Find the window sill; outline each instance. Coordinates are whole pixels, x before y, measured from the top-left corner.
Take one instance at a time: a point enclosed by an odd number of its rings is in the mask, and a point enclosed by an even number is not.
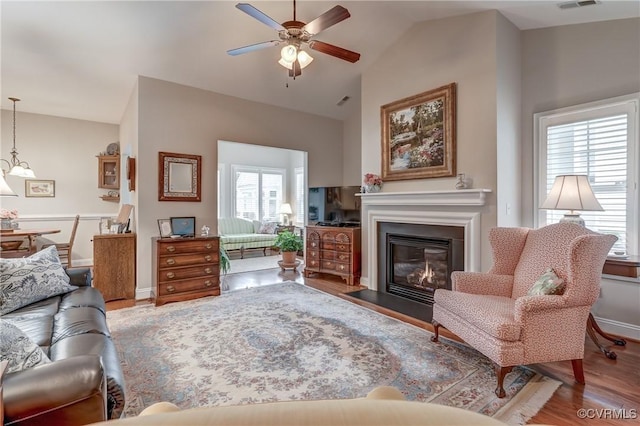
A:
[[[619,276],[631,278],[640,278],[640,256],[630,256],[626,259],[607,258],[603,268],[603,274]]]

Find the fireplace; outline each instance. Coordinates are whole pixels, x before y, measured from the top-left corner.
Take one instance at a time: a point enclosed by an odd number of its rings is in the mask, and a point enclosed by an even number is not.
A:
[[[464,270],[464,227],[390,222],[378,222],[378,275],[379,279],[378,291],[431,306],[433,302],[433,294],[437,288],[451,289],[451,272],[458,270]]]

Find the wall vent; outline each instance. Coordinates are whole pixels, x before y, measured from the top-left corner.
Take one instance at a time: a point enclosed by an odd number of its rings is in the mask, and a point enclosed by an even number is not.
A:
[[[583,0],[581,1],[571,1],[567,2],[559,3],[556,5],[561,9],[571,9],[580,7],[591,6],[596,5],[601,3],[601,1],[599,0]]]
[[[341,106],[345,103],[350,99],[350,96],[345,96],[335,105],[340,106]]]

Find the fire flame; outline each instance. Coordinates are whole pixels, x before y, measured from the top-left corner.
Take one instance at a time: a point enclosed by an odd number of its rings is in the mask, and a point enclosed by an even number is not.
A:
[[[420,280],[421,284],[425,282],[425,279],[428,284],[433,284],[434,271],[432,267],[429,264],[427,260],[425,263],[425,269]]]

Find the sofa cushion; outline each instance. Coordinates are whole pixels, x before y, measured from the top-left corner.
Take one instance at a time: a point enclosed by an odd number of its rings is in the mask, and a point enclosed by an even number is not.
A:
[[[104,313],[106,312],[105,302],[100,291],[92,287],[80,287],[78,290],[65,294],[61,299],[59,311],[64,311],[71,308],[82,307],[92,307],[97,309]]]
[[[99,334],[109,337],[110,335],[107,325],[104,313],[98,309],[93,307],[79,307],[62,311],[55,315],[52,342],[54,344],[63,339],[73,336],[90,333]]]
[[[27,335],[10,321],[4,319],[0,324],[0,361],[8,361],[7,373],[15,372],[51,362],[50,360],[38,345],[29,339]]]
[[[69,278],[61,264],[55,246],[51,246],[36,253],[26,258],[10,259],[0,259],[0,316],[38,301],[74,290],[79,287],[69,285]]]
[[[562,295],[565,289],[564,280],[558,277],[555,273],[552,268],[548,268],[538,279],[528,291],[527,295],[531,296],[540,295]]]
[[[40,347],[47,355],[49,352],[49,347],[51,343],[54,319],[53,315],[26,315],[9,318],[9,321],[16,326],[27,335],[29,339]],[[3,317],[2,322],[6,321],[6,317]]]
[[[260,227],[258,231],[259,234],[274,234],[275,232],[277,227],[277,223],[273,222],[263,222]]]

